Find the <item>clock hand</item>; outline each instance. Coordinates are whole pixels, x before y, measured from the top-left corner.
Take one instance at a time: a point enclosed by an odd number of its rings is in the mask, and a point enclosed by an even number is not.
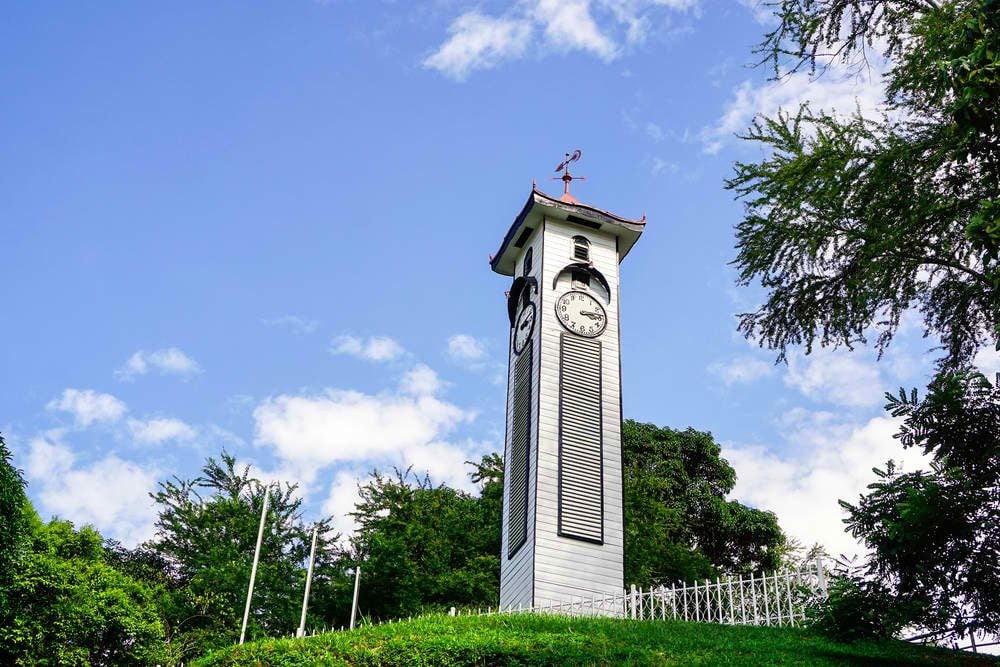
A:
[[[580,311],[580,315],[586,316],[592,319],[599,320],[603,318],[599,313],[591,311]]]
[[[520,326],[519,328],[523,330],[524,329],[528,327],[531,322],[531,320],[525,320]]]

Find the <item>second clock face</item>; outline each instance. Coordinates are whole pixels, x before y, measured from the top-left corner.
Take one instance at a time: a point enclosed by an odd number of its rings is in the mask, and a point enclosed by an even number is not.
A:
[[[526,306],[522,307],[515,322],[513,341],[515,354],[520,354],[523,350],[530,339],[534,328],[535,318],[535,304],[529,302]]]
[[[596,337],[603,333],[607,324],[607,318],[605,310],[595,298],[589,294],[579,291],[570,291],[562,295],[555,301],[556,316],[565,328],[584,337]]]

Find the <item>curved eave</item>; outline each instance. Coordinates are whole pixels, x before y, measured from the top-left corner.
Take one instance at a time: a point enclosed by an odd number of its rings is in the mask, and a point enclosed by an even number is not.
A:
[[[513,275],[515,260],[521,249],[513,246],[524,227],[529,224],[534,230],[544,217],[579,224],[582,229],[595,229],[594,224],[602,231],[611,233],[619,239],[619,261],[624,258],[642,233],[646,223],[645,216],[640,220],[629,220],[589,205],[572,202],[567,202],[551,196],[533,187],[527,201],[507,232],[499,249],[490,262],[492,270],[503,275]]]

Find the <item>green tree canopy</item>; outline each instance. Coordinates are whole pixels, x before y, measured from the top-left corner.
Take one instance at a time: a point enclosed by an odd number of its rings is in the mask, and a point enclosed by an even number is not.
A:
[[[772,570],[780,565],[785,539],[774,514],[748,507],[725,498],[734,488],[736,472],[721,456],[721,449],[709,433],[689,429],[681,431],[625,420],[622,434],[625,529],[626,583],[644,585],[699,579],[717,574]]]
[[[873,549],[861,577],[843,581],[836,597],[847,616],[857,618],[892,612],[891,622],[871,624],[871,632],[887,632],[911,623],[997,631],[996,500],[1000,493],[996,455],[1000,395],[985,378],[970,371],[970,362],[983,346],[1000,341],[1000,4],[997,0],[783,0],[771,3],[778,21],[757,51],[779,77],[798,70],[811,71],[834,64],[862,71],[873,48],[891,62],[885,76],[887,113],[880,118],[840,117],[808,107],[756,119],[744,138],[763,147],[765,156],[755,163],[738,163],[728,185],[746,204],[744,219],[736,227],[739,282],[762,285],[768,297],[756,311],[741,314],[739,329],[784,356],[791,345],[854,345],[874,332],[876,348],[885,351],[906,312],[919,312],[927,335],[940,344],[938,373],[925,399],[903,393],[886,407],[906,422],[898,436],[905,447],[920,447],[934,459],[930,470],[903,474],[890,463],[856,504],[845,503],[850,531]],[[830,624],[850,633],[852,629],[833,617]]]
[[[923,399],[903,393],[889,404],[893,414],[906,420],[899,437],[904,447],[918,447],[933,458],[931,470],[903,473],[890,463],[856,504],[842,502],[849,515],[849,530],[870,548],[872,555],[865,563],[864,574],[891,590],[890,605],[911,611],[906,621],[939,631],[956,626],[960,635],[968,629],[1000,633],[1000,390],[979,373],[965,371],[937,377]]]
[[[76,531],[70,522],[57,520],[44,525],[29,508],[29,532],[26,552],[19,556],[15,573],[0,585],[6,589],[13,611],[12,618],[0,627],[0,654],[7,663],[22,665],[121,665],[154,664],[165,659],[164,632],[154,591],[144,583],[119,572],[105,561],[101,535],[88,526]]]
[[[151,577],[154,582],[168,582],[162,601],[168,640],[175,654],[185,660],[210,648],[235,643],[239,636],[264,495],[269,493],[269,506],[247,637],[290,635],[297,628],[313,527],[302,522],[300,497],[296,497],[296,485],[266,485],[250,475],[249,465],[240,468],[235,458],[223,452],[220,460],[209,458],[196,479],[163,481],[153,497],[159,509],[155,537],[141,550],[116,556],[119,567]],[[312,616],[326,621],[344,607],[345,574],[337,564],[339,552],[330,529],[330,518],[319,522],[320,529],[310,608]]]
[[[362,583],[359,607],[362,613],[378,618],[398,618],[431,609],[444,609],[450,606],[484,606],[497,604],[499,583],[500,515],[502,500],[502,462],[497,454],[485,456],[475,467],[473,478],[481,487],[480,497],[442,485],[434,486],[427,477],[420,478],[409,471],[397,471],[391,477],[377,472],[360,489],[361,499],[354,512],[359,527],[351,540],[352,554],[348,564],[352,567],[360,561],[362,568]]]
[[[9,581],[15,572],[18,559],[24,547],[27,527],[27,512],[28,502],[25,492],[25,483],[19,470],[12,465],[12,455],[5,442],[0,434],[0,582]],[[0,583],[0,625],[5,625],[9,623],[13,612],[7,598],[7,588]]]
[[[784,355],[790,345],[851,345],[864,341],[872,330],[880,352],[890,343],[904,313],[914,308],[921,313],[927,332],[941,342],[943,366],[955,368],[967,362],[981,345],[1000,339],[1000,266],[997,259],[1000,240],[1000,40],[998,0],[960,0],[939,3],[926,0],[785,0],[773,3],[779,23],[759,49],[779,76],[798,69],[819,67],[837,59],[849,65],[861,65],[872,48],[880,47],[893,64],[886,74],[888,115],[876,120],[857,114],[845,119],[807,106],[755,121],[744,137],[766,149],[766,157],[755,163],[737,163],[735,175],[726,185],[746,201],[745,217],[737,226],[737,266],[741,284],[762,284],[768,296],[761,308],[741,315],[739,329]]]

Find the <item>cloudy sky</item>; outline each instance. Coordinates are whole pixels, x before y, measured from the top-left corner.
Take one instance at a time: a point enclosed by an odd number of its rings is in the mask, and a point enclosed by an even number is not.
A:
[[[792,354],[787,367],[736,334],[734,314],[753,306],[760,294],[733,285],[733,228],[742,208],[721,186],[734,161],[759,155],[734,137],[754,116],[809,99],[826,108],[875,110],[881,81],[832,71],[816,82],[800,75],[776,84],[748,63],[769,18],[752,2],[728,0],[556,0],[391,2],[287,0],[269,3],[16,4],[0,24],[0,123],[0,227],[2,231],[0,423],[40,512],[92,524],[131,544],[152,534],[148,492],[169,475],[194,475],[205,457],[227,449],[271,477],[301,482],[309,517],[350,510],[356,481],[374,467],[413,466],[450,485],[469,486],[465,461],[502,446],[505,343],[504,280],[486,264],[528,194],[532,180],[558,193],[551,171],[566,150],[583,148],[578,198],[628,217],[648,216],[647,232],[622,267],[624,414],[632,419],[712,431],[739,472],[736,498],[776,512],[790,535],[843,552],[854,545],[841,529],[837,498],[853,498],[873,478],[869,468],[901,453],[891,438],[896,425],[881,410],[883,390],[923,384],[930,363],[919,326],[911,321],[889,355],[878,363],[870,350]]]

